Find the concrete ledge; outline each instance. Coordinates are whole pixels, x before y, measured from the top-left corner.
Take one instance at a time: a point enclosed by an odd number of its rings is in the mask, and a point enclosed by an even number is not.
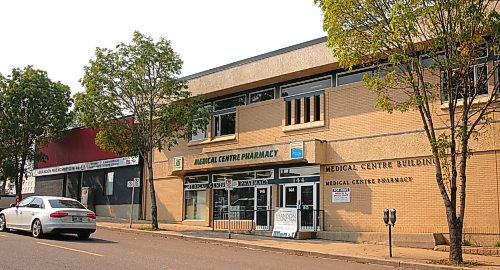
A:
[[[336,241],[359,243],[384,244],[388,244],[388,233],[368,232],[341,232],[321,231],[317,233],[317,238]],[[418,248],[433,249],[436,245],[435,238],[432,233],[425,233],[420,234],[414,233],[393,233],[393,246]]]
[[[492,247],[479,247],[467,246],[463,246],[461,251],[465,254],[483,255],[486,256],[500,256],[500,248]],[[449,252],[451,248],[447,245],[439,245],[434,248],[434,250],[438,251]]]
[[[98,228],[116,231],[118,231],[169,238],[189,240],[207,243],[211,243],[229,246],[252,249],[256,250],[269,251],[293,255],[316,257],[368,264],[388,266],[410,269],[435,270],[446,270],[469,269],[465,268],[448,266],[430,265],[426,264],[385,259],[363,257],[344,255],[323,253],[277,247],[272,247],[255,244],[251,244],[237,239],[229,239],[213,238],[198,236],[184,235],[171,231],[146,231],[134,229],[105,226],[97,224]]]

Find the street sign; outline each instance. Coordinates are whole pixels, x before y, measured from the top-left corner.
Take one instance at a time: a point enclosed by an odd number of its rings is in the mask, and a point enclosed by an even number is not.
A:
[[[228,190],[232,190],[233,188],[233,179],[229,178],[225,178],[224,183],[225,181],[225,189]]]
[[[140,187],[140,178],[134,178],[133,180],[127,181],[127,186],[128,188],[135,187]]]

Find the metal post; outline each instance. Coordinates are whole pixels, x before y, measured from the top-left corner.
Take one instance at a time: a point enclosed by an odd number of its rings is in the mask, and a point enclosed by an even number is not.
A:
[[[390,224],[388,224],[389,230],[389,247],[390,257],[392,257],[392,229],[391,231],[392,225]]]
[[[133,207],[135,187],[135,182],[133,179],[132,191],[130,207],[130,215],[129,224],[129,228],[132,228],[132,221]]]
[[[230,207],[230,189],[228,189],[228,239],[231,239],[231,224]]]

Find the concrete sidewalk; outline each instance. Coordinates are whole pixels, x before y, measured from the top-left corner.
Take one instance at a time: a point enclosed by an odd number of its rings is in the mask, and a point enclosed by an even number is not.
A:
[[[233,234],[232,239],[228,239],[226,231],[213,231],[209,227],[190,226],[179,224],[167,224],[162,222],[159,226],[161,231],[154,231],[140,230],[150,225],[149,221],[135,221],[131,230],[128,221],[129,220],[99,217],[96,224],[100,228],[128,231],[138,233],[193,240],[226,245],[300,255],[321,257],[333,259],[399,267],[411,269],[470,269],[465,268],[436,265],[429,263],[434,260],[445,259],[449,256],[447,252],[413,248],[393,247],[393,257],[389,258],[388,245],[359,244],[316,239],[310,240],[303,240],[283,239],[242,234]],[[500,257],[473,255],[464,255],[464,260],[477,262],[481,265],[471,269],[500,269]]]

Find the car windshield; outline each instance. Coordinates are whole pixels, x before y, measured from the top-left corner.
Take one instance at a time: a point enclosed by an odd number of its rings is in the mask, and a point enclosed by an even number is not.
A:
[[[52,208],[70,208],[85,209],[85,207],[81,204],[78,202],[73,200],[57,199],[50,199],[49,202]]]

